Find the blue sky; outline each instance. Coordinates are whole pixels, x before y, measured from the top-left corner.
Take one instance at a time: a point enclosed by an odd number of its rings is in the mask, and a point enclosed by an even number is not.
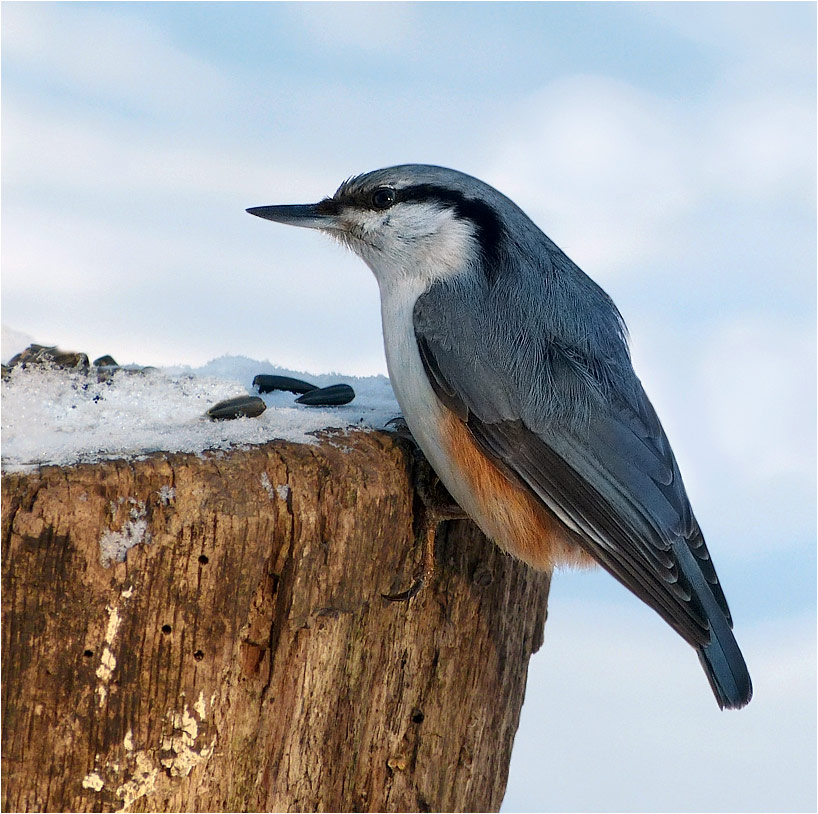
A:
[[[732,607],[756,688],[755,701],[741,713],[719,714],[692,651],[604,574],[557,574],[544,647],[534,661],[505,804],[507,810],[814,810],[815,800],[815,268],[816,7],[811,3],[181,3],[3,3],[2,7],[2,312],[4,324],[60,346],[147,364],[200,364],[221,354],[243,354],[300,370],[384,373],[377,286],[362,263],[318,235],[261,222],[243,213],[249,205],[316,201],[354,173],[410,161],[447,165],[474,174],[514,198],[557,243],[614,297],[630,327],[635,365],[667,429]]]

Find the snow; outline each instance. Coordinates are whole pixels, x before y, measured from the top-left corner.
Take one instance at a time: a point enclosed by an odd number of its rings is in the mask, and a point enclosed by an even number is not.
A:
[[[386,376],[356,377],[332,374],[314,375],[239,356],[222,356],[199,368],[173,367],[136,373],[120,371],[105,383],[81,372],[37,367],[13,368],[9,380],[2,383],[2,468],[7,472],[45,464],[67,465],[123,457],[134,458],[158,451],[197,453],[265,443],[274,439],[316,444],[315,433],[323,429],[359,427],[380,429],[400,412]],[[256,396],[251,380],[258,374],[285,375],[303,379],[321,387],[345,382],[353,387],[357,397],[348,405],[328,408],[310,407],[295,404],[296,395],[285,391],[260,395],[268,409],[259,417],[214,422],[203,414],[218,401],[248,393]],[[3,329],[2,350],[4,362],[31,343],[30,337]],[[109,541],[115,558],[129,540]],[[280,498],[280,489],[270,484]],[[139,536],[135,525],[132,537]]]
[[[107,567],[113,562],[125,562],[127,551],[132,547],[141,543],[149,543],[151,539],[147,521],[146,507],[144,502],[129,497],[128,501],[131,506],[129,513],[129,519],[125,522],[120,531],[116,531],[109,529],[103,532],[99,542],[100,548],[100,559],[103,566]],[[112,504],[112,513],[115,518],[119,508],[125,502],[126,498],[119,498],[119,506]]]
[[[261,474],[261,484],[269,496],[271,500],[275,500],[277,498],[286,503],[290,494],[290,486],[287,484],[280,484],[273,487],[266,472]]]

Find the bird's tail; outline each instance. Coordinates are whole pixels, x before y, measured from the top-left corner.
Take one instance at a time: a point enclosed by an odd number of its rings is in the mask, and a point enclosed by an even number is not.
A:
[[[752,683],[742,654],[724,616],[715,622],[711,617],[711,642],[698,649],[699,658],[720,708],[737,709],[746,705],[752,698]]]
[[[738,709],[748,704],[752,697],[752,684],[746,663],[732,631],[732,625],[717,601],[699,566],[686,544],[682,544],[677,550],[679,561],[707,616],[710,627],[710,641],[697,649],[699,658],[717,701],[722,709]]]

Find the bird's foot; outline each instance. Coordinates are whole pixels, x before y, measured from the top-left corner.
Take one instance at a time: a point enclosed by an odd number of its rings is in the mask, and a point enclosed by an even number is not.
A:
[[[396,593],[382,594],[383,598],[393,602],[408,601],[418,594],[422,588],[430,582],[434,574],[435,568],[435,541],[437,525],[437,521],[430,518],[423,518],[424,527],[422,535],[423,543],[423,559],[422,570],[416,575],[412,584],[408,589]]]
[[[403,416],[398,416],[385,423],[385,431],[411,443],[414,448],[417,448],[417,444]]]
[[[413,450],[413,478],[416,494],[418,499],[415,503],[416,515],[420,520],[417,538],[423,543],[422,567],[409,588],[403,591],[381,595],[388,601],[409,601],[431,582],[435,572],[435,548],[436,534],[440,523],[447,520],[464,519],[468,517],[450,495],[416,444]],[[409,439],[414,441],[409,433]]]

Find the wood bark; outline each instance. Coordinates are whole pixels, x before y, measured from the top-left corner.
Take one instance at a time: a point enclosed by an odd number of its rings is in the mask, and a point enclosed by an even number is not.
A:
[[[503,554],[466,521],[445,524],[438,533],[434,582],[409,603],[387,603],[380,594],[410,585],[420,557],[411,529],[418,507],[412,486],[412,456],[406,444],[385,433],[325,434],[318,446],[278,442],[226,453],[170,454],[8,474],[2,478],[2,802],[4,811],[477,811],[500,808],[531,655],[541,645],[549,580]]]

